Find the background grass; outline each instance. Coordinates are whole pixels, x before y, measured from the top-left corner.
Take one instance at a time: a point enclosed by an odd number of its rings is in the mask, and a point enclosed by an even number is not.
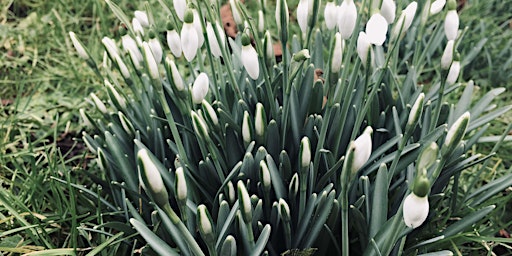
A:
[[[75,31],[96,58],[102,55],[103,48],[100,41],[103,36],[116,34],[118,22],[102,0],[65,0],[47,1],[25,0],[0,0],[0,97],[2,101],[0,112],[0,253],[16,252],[21,253],[40,249],[75,248],[91,248],[107,242],[107,236],[102,236],[100,231],[108,233],[108,229],[94,230],[94,226],[112,220],[107,216],[101,214],[104,206],[62,181],[68,181],[75,184],[83,184],[93,192],[101,195],[101,187],[92,182],[85,173],[96,174],[83,145],[75,139],[82,129],[78,115],[78,108],[89,108],[85,99],[90,92],[97,92],[102,85],[88,66],[77,57],[68,37],[68,31]],[[493,0],[468,0],[461,11],[461,27],[469,27],[460,50],[463,56],[472,51],[479,53],[463,60],[464,68],[462,72],[464,79],[473,79],[480,88],[475,98],[496,87],[506,87],[507,91],[500,96],[503,105],[510,104],[512,97],[512,7],[507,1]],[[507,172],[512,164],[512,147],[509,141],[500,150],[488,166],[489,172],[482,175],[480,184],[485,184],[487,180]],[[507,201],[511,191],[504,191],[501,200],[502,209],[494,212],[495,224],[510,230],[512,217]],[[500,135],[512,121],[512,113],[508,113],[492,125],[488,135]],[[126,0],[114,1],[128,13],[140,7]],[[492,149],[492,143],[477,146],[473,151],[486,153]],[[117,244],[104,251],[104,255],[111,255],[123,246]],[[487,246],[482,244],[475,245],[468,242],[469,247]],[[467,170],[469,178],[472,170]]]

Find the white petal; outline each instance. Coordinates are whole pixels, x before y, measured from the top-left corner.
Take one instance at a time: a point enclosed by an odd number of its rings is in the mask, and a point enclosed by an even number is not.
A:
[[[153,38],[148,41],[148,43],[150,47],[154,57],[158,64],[159,63],[162,61],[163,51],[160,43],[158,39],[157,38]]]
[[[331,63],[331,70],[333,73],[337,73],[340,71],[342,63],[343,45],[343,38],[342,40],[341,35],[339,32],[335,34],[335,42]]]
[[[334,29],[338,22],[338,8],[335,4],[334,2],[328,2],[325,7],[324,13],[324,17],[326,25],[326,27],[330,30]]]
[[[445,19],[444,28],[445,30],[445,34],[448,40],[454,40],[456,39],[459,26],[459,18],[458,14],[456,10],[449,10],[447,14]]]
[[[84,59],[88,59],[89,57],[85,49],[78,39],[77,38],[75,33],[73,32],[69,32],[70,37],[72,41],[74,48],[76,49],[79,56]]]
[[[441,68],[446,69],[448,69],[452,63],[453,58],[454,46],[454,40],[449,40],[444,50],[443,54],[441,58]]]
[[[258,30],[260,33],[264,33],[265,27],[264,19],[264,15],[263,11],[259,10],[258,13]]]
[[[192,23],[184,23],[181,32],[181,40],[182,50],[185,57],[189,62],[193,60],[195,57],[197,53],[198,47],[198,38],[197,33]]]
[[[165,188],[161,175],[158,170],[157,167],[150,157],[146,149],[142,149],[138,151],[137,156],[142,162],[144,172],[149,184],[148,184],[153,192],[157,193],[161,192],[165,190]]]
[[[382,15],[386,20],[388,24],[392,24],[394,21],[396,13],[396,5],[394,1],[395,0],[383,0],[380,12]]]
[[[365,31],[367,35],[370,42],[371,43],[375,45],[382,45],[385,41],[388,28],[388,25],[386,20],[380,13],[376,13],[371,16],[366,25],[366,29]]]
[[[201,19],[197,10],[195,9],[193,9],[194,19],[193,24],[197,34],[198,38],[198,48],[201,48],[204,42],[204,38],[202,26],[201,21]]]
[[[119,51],[117,47],[116,43],[113,39],[106,37],[105,36],[102,40],[102,42],[110,56],[113,58],[115,58],[115,56],[119,55]]]
[[[365,130],[354,142],[354,148],[355,146],[354,154],[354,158],[352,166],[352,171],[358,171],[368,160],[371,154],[372,150],[372,140],[371,138],[372,128],[368,126]]]
[[[357,41],[357,50],[359,58],[360,58],[363,65],[366,65],[368,56],[369,55],[369,51],[371,47],[371,42],[370,44],[369,39],[365,32],[361,31],[359,34]]]
[[[210,49],[213,55],[216,57],[222,56],[222,54],[215,32],[211,23],[209,22],[207,22],[206,29],[207,33],[208,41],[210,45]]]
[[[187,5],[186,0],[173,0],[173,5],[177,15],[181,22],[182,20],[183,22]]]
[[[182,91],[184,89],[184,85],[183,80],[180,73],[179,72],[174,61],[169,58],[166,58],[167,63],[171,70],[171,74],[174,85],[178,91]]]
[[[442,11],[446,3],[446,0],[435,0],[437,1],[432,2],[430,9],[430,14],[433,15],[438,13]]]
[[[355,5],[353,1],[349,0],[344,0],[340,6],[339,9],[339,17],[338,24],[339,32],[340,32],[343,39],[348,39],[352,34],[355,28],[357,17],[357,10]]]
[[[243,20],[241,15],[236,5],[235,0],[230,0],[229,1],[229,2],[232,13],[233,18],[236,24],[239,25],[243,24]],[[239,0],[236,0],[237,1]]]
[[[427,197],[419,197],[412,193],[405,198],[403,205],[403,218],[405,223],[408,227],[415,228],[419,227],[426,219],[428,215],[429,209],[429,203]]]
[[[416,13],[417,9],[417,2],[415,1],[413,2],[411,2],[403,11],[404,14],[405,12],[405,20],[404,27],[403,31],[407,31],[411,25]]]
[[[242,62],[243,65],[250,77],[254,80],[256,80],[259,76],[259,66],[258,57],[257,53],[253,47],[250,44],[246,46],[242,46],[241,56]]]
[[[456,82],[459,75],[461,66],[459,61],[453,61],[453,62],[450,67],[448,75],[446,81],[447,84],[450,85],[454,84]]]
[[[177,168],[175,173],[176,175],[176,180],[177,186],[176,190],[177,194],[177,199],[180,200],[185,200],[187,197],[187,186],[185,177],[183,167],[178,167],[180,168]]]
[[[299,25],[300,28],[303,34],[305,34],[307,29],[308,23],[308,4],[309,6],[308,0],[300,0],[300,1],[297,8],[297,18]]]
[[[178,58],[181,57],[182,54],[181,41],[180,37],[176,30],[171,30],[173,31],[167,31],[167,43],[173,55]]]
[[[133,29],[136,34],[144,35],[144,30],[139,20],[135,18],[133,18],[132,21],[132,25]]]
[[[150,76],[153,79],[158,79],[159,77],[158,65],[154,57],[151,49],[148,43],[147,42],[143,42],[143,49],[146,62],[149,70]]]
[[[204,72],[199,74],[199,75],[194,82],[192,89],[192,100],[194,104],[200,104],[207,94],[208,93],[209,85],[209,80],[207,75]]]
[[[137,11],[134,12],[134,15],[135,17],[143,27],[149,27],[149,20],[147,15],[146,12],[137,10]]]

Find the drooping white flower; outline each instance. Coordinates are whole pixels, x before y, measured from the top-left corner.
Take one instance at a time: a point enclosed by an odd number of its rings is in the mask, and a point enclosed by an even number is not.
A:
[[[119,55],[116,55],[115,58],[115,60],[123,77],[126,79],[130,78],[130,73],[126,65],[122,59]]]
[[[206,73],[202,72],[203,73],[200,73],[196,79],[193,84],[192,91],[192,100],[194,104],[200,104],[208,93],[209,85],[209,81],[208,77]]]
[[[446,3],[446,0],[434,0],[436,1],[432,2],[430,9],[430,14],[433,15],[434,15],[442,11]]]
[[[158,79],[160,76],[157,61],[156,61],[152,52],[151,48],[147,42],[143,42],[142,44],[143,48],[143,52],[147,66],[149,72],[152,79]]]
[[[167,37],[166,35],[167,41],[167,43],[173,55],[178,58],[182,56],[181,40],[179,35],[175,29],[173,29],[167,31]]]
[[[148,42],[149,45],[154,57],[158,64],[159,63],[162,61],[163,51],[159,40],[155,37],[156,38],[150,38]]]
[[[134,12],[134,15],[135,17],[143,27],[149,27],[149,20],[147,15],[145,11],[142,11],[138,10]]]
[[[300,0],[298,5],[297,8],[297,20],[300,28],[303,34],[305,34],[307,29],[308,23],[308,13],[309,5],[308,0]]]
[[[242,44],[241,57],[242,63],[247,72],[252,79],[255,80],[259,77],[259,65],[258,56],[256,51],[252,45],[251,45],[249,37],[247,34],[243,34],[242,37]]]
[[[379,13],[376,13],[371,16],[366,25],[366,27],[365,32],[368,37],[368,39],[372,44],[377,45],[382,45],[385,41],[388,28],[388,24],[385,18]]]
[[[340,71],[342,63],[342,57],[343,53],[344,41],[341,37],[341,35],[338,31],[335,35],[335,41],[332,58],[331,61],[331,70],[333,73],[337,73]]]
[[[237,1],[239,0],[229,0],[229,2],[233,18],[236,24],[239,25],[243,24],[243,20],[241,15],[236,4],[237,4],[235,1],[239,2]]]
[[[454,9],[448,11],[446,16],[445,19],[444,26],[446,38],[449,40],[454,40],[458,37],[457,36],[459,25],[459,16],[456,10]]]
[[[130,57],[131,57],[132,61],[137,69],[140,69],[140,62],[144,61],[143,60],[143,57],[141,52],[135,40],[135,39],[128,34],[126,34],[121,37],[121,41],[124,51],[129,53]]]
[[[201,22],[202,22],[197,9],[193,9],[194,20],[193,23],[195,29],[198,37],[198,48],[201,48],[204,42],[204,37],[203,30]]]
[[[372,150],[372,142],[371,135],[373,132],[373,130],[369,125],[364,131],[352,144],[355,149],[353,150],[354,157],[351,168],[351,173],[356,173],[368,160],[371,154]]]
[[[71,31],[69,34],[70,37],[73,45],[76,50],[78,55],[83,59],[87,59],[89,58],[89,54],[88,56],[87,52],[78,38],[77,38],[75,33]]]
[[[420,197],[414,194],[415,193],[410,193],[405,199],[403,205],[403,218],[405,223],[408,227],[415,228],[419,227],[426,220],[429,211],[429,207],[428,196]]]
[[[415,14],[417,10],[417,2],[413,1],[403,10],[398,20],[395,24],[393,28],[392,35],[395,39],[399,36],[400,30],[403,35],[410,27],[415,16]]]
[[[460,61],[453,61],[450,67],[446,81],[447,84],[450,85],[454,84],[456,82],[460,72],[461,66],[461,65]]]
[[[338,16],[339,17],[338,24],[339,31],[343,39],[348,39],[352,34],[355,28],[357,17],[357,10],[353,0],[344,0],[339,7]]]
[[[264,33],[265,29],[265,23],[264,14],[262,10],[259,10],[258,13],[258,30],[260,33]]]
[[[182,91],[185,89],[182,77],[177,68],[175,63],[171,58],[167,57],[166,60],[166,62],[171,71],[172,81],[174,85],[174,86],[178,91]]]
[[[115,59],[115,56],[119,55],[119,50],[114,40],[108,37],[103,37],[102,42],[106,50],[111,57],[111,58]]]
[[[361,61],[365,67],[370,53],[371,45],[370,41],[369,41],[368,37],[365,32],[361,31],[359,34],[357,41],[357,51],[358,55],[361,60]]]
[[[187,9],[187,5],[186,0],[173,0],[173,6],[180,21],[184,21],[184,19],[185,13]]]
[[[199,41],[197,32],[193,24],[194,16],[192,10],[188,9],[186,12],[183,25],[181,32],[181,40],[182,50],[185,57],[189,62],[195,58],[197,51],[199,47]]]
[[[222,56],[222,52],[219,43],[220,40],[223,45],[225,39],[225,35],[223,32],[223,30],[219,30],[219,26],[217,22],[216,24],[218,32],[219,31],[221,38],[222,39],[218,40],[215,34],[215,32],[211,23],[207,21],[206,29],[207,33],[208,41],[210,45],[210,49],[212,53],[215,57],[219,57]],[[224,45],[221,46],[224,47]]]
[[[135,34],[142,35],[143,37],[144,33],[144,29],[140,22],[137,18],[133,18],[132,21],[132,27],[135,33]]]
[[[335,28],[338,22],[338,12],[339,10],[334,1],[329,1],[331,2],[327,2],[324,11],[324,17],[327,29],[331,30]]]
[[[441,68],[446,70],[449,69],[450,65],[451,65],[453,60],[454,46],[454,40],[449,40],[446,45],[442,56],[441,59]]]
[[[392,24],[394,22],[396,14],[396,4],[394,0],[382,0],[382,4],[380,10],[381,15],[385,18],[388,24]]]

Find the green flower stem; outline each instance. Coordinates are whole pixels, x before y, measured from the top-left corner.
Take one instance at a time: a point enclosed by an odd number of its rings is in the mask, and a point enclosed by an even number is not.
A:
[[[397,153],[396,154],[389,169],[388,170],[388,187],[389,187],[393,178],[395,174],[398,163],[404,148],[411,135],[409,131],[408,133],[406,130],[405,136],[404,134],[398,146],[398,148],[395,153]]]
[[[444,95],[444,92],[446,84],[446,79],[448,75],[448,71],[443,69],[441,71],[441,76],[440,87],[438,92],[438,96],[434,111],[432,118],[430,122],[429,132],[433,131],[436,128],[440,114],[441,109]]]
[[[311,38],[317,21],[318,15],[318,11],[320,6],[320,0],[314,0],[313,6],[312,15],[308,22],[308,26],[306,26],[310,29],[307,32],[307,38],[303,48],[307,49],[308,48],[311,42]]]
[[[174,211],[169,204],[165,204],[167,205],[164,205],[163,209],[176,227],[183,236],[194,256],[195,255],[199,256],[203,256],[206,254],[204,254],[194,238],[178,216]]]
[[[308,175],[307,171],[310,169],[307,167],[305,168],[301,168],[299,176],[300,184],[300,188],[299,209],[298,218],[299,222],[302,220],[305,209],[306,203],[306,195],[307,189]]]
[[[292,245],[291,241],[292,237],[290,222],[291,221],[283,221],[284,234],[286,246],[286,249],[290,249]]]
[[[248,232],[247,233],[248,237],[249,251],[251,251],[253,250],[255,245],[254,240],[254,236],[253,232],[252,223],[250,222],[246,223],[245,223]]]
[[[417,67],[418,73],[421,74],[423,69],[423,65],[421,65],[420,61],[426,59],[425,55],[426,56],[432,45],[437,39],[436,35],[440,34],[441,30],[441,28],[443,28],[442,24],[438,24],[435,29],[432,33],[432,35],[423,50],[421,54],[419,54],[420,47],[417,46],[421,45],[422,33],[418,35],[415,47],[415,51],[414,55],[413,62],[412,62],[415,67]]]
[[[348,191],[347,187],[348,185],[348,181],[347,184],[343,185],[342,183],[341,198],[341,224],[342,232],[341,236],[342,242],[342,256],[349,256],[349,239],[350,239],[348,226],[349,224],[349,218],[348,211],[349,207],[348,196]]]

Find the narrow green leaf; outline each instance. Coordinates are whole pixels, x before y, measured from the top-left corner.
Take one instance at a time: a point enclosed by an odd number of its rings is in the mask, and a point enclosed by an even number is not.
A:
[[[489,213],[497,207],[494,205],[490,205],[463,217],[462,219],[449,226],[449,227],[444,230],[443,235],[447,238],[449,238],[463,231],[468,227],[483,219]]]
[[[369,234],[370,238],[373,238],[381,228],[387,220],[388,204],[388,186],[387,167],[384,163],[379,167],[376,178],[374,182],[375,184],[372,198],[371,199],[372,202],[371,213],[370,229]]]
[[[174,255],[179,256],[180,254],[170,247],[166,242],[161,239],[153,232],[143,223],[133,218],[129,220],[131,221],[130,222],[134,227],[141,235],[151,247],[154,251],[161,255]]]
[[[254,249],[251,254],[251,256],[256,256],[261,255],[266,246],[270,236],[271,232],[271,226],[268,224],[267,223],[259,235],[258,239],[255,244]]]
[[[92,256],[96,255],[112,243],[116,241],[119,237],[123,236],[125,234],[122,232],[120,232],[116,234],[108,239],[104,242],[99,245],[87,254],[85,255],[88,256]]]

